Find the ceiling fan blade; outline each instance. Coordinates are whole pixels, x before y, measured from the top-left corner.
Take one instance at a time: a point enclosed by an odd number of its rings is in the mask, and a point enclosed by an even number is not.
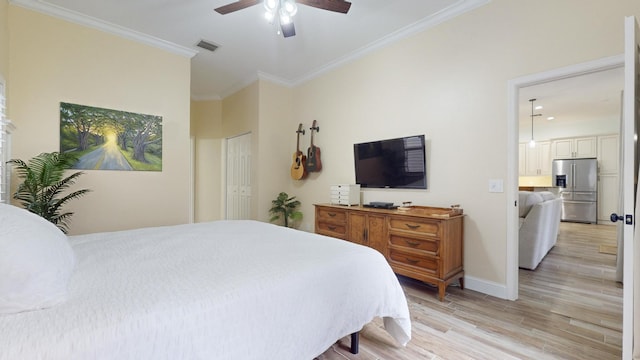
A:
[[[286,39],[288,37],[295,36],[296,35],[295,30],[294,24],[295,23],[291,22],[287,24],[281,24],[281,28],[283,35]]]
[[[297,3],[317,8],[346,14],[349,11],[351,4],[350,2],[341,0],[297,0]]]
[[[217,12],[223,15],[226,14],[247,8],[248,7],[255,5],[261,2],[260,0],[241,0],[213,9]]]

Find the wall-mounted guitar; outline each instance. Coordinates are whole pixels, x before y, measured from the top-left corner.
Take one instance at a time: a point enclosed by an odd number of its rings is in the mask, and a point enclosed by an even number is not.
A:
[[[310,145],[307,152],[306,167],[307,172],[317,172],[322,169],[322,165],[320,155],[321,157],[321,152],[320,148],[314,145],[314,131],[319,133],[319,127],[316,120],[314,120],[311,129],[310,127],[311,135],[311,140]]]
[[[302,151],[300,151],[299,142],[300,134],[304,135],[305,131],[302,127],[304,126],[300,123],[297,132],[296,130],[297,136],[297,142],[296,151],[293,155],[293,162],[291,168],[291,177],[295,180],[299,180],[305,178],[307,175],[307,171],[305,167],[306,157]]]

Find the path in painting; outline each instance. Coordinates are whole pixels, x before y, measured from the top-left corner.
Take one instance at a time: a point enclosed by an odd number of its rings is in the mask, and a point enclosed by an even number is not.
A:
[[[86,154],[80,158],[74,167],[80,169],[103,170],[133,170],[133,169],[121,152],[115,141],[108,141],[101,147],[91,152]]]

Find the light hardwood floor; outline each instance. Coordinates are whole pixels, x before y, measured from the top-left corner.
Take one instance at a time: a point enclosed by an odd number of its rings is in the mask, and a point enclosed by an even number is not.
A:
[[[449,286],[444,302],[437,301],[437,289],[407,278],[399,278],[407,296],[412,318],[412,339],[406,348],[401,347],[382,329],[382,320],[376,319],[362,330],[360,338],[360,352],[356,355],[348,353],[349,337],[345,337],[316,359],[322,360],[369,359],[401,360],[428,359],[454,360],[459,359],[553,359],[600,360],[621,358],[622,300],[622,286],[615,281],[615,255],[599,253],[600,245],[615,246],[615,226],[566,223],[561,223],[558,243],[543,260],[535,271],[519,269],[519,299],[515,301],[502,300],[470,290]]]

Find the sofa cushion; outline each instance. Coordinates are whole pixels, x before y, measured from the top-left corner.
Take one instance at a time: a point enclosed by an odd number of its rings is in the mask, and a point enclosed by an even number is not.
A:
[[[549,191],[542,191],[537,193],[542,197],[543,201],[545,201],[552,200],[556,198],[556,195]]]
[[[521,191],[519,193],[519,217],[526,217],[526,216],[534,205],[543,201],[543,197],[537,192]]]

